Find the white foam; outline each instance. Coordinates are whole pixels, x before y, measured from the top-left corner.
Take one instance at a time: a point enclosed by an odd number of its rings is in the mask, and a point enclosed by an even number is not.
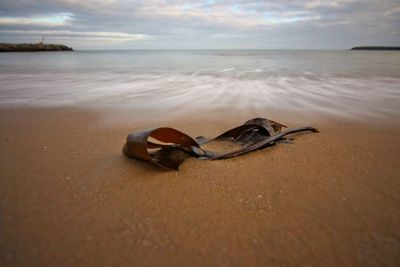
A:
[[[30,105],[53,106],[67,105],[112,106],[143,109],[159,107],[166,110],[199,110],[213,108],[233,108],[251,110],[286,109],[325,112],[344,115],[353,114],[377,114],[400,113],[400,54],[393,53],[375,54],[350,54],[346,52],[298,52],[244,51],[224,53],[210,51],[190,52],[143,52],[134,51],[121,53],[108,52],[37,54],[0,54],[0,105]],[[326,55],[330,58],[336,60],[326,61]]]
[[[56,75],[50,74],[31,75],[27,74],[0,74],[0,80],[2,85],[0,89],[0,104],[23,104],[56,106],[61,105],[105,105],[145,107],[196,108],[217,106],[221,107],[252,108],[256,109],[265,108],[281,108],[297,110],[313,110],[322,112],[367,114],[372,113],[400,113],[400,79],[379,77],[361,78],[338,77],[332,76],[319,77],[297,76],[267,75],[249,78],[200,74],[196,75],[183,73],[147,74],[87,74],[80,74],[60,73]]]

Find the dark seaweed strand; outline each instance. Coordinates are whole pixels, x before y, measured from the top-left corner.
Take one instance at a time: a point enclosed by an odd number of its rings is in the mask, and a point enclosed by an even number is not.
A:
[[[240,149],[236,151],[210,158],[212,160],[224,159],[233,157],[237,156],[253,151],[270,143],[278,140],[284,136],[289,134],[306,131],[319,132],[319,130],[315,128],[311,127],[302,127],[295,129],[287,130],[278,134],[274,135],[259,142],[244,148]]]

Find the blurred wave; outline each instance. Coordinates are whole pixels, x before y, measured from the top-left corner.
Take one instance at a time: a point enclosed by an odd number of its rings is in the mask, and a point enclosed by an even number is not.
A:
[[[111,51],[83,52],[74,53],[20,53],[0,55],[0,105],[47,105],[51,106],[66,105],[111,105],[121,107],[133,106],[137,108],[160,107],[186,109],[199,109],[207,107],[234,107],[240,109],[262,109],[266,108],[315,111],[342,114],[400,114],[400,52],[389,52],[309,51],[156,51]]]

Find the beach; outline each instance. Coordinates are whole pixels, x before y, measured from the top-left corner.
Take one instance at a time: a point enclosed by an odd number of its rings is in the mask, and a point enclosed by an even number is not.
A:
[[[0,62],[0,266],[299,266],[398,266],[400,262],[400,86],[400,53],[394,51],[213,50],[153,51],[145,50],[116,51],[84,51],[44,53],[1,53]],[[290,136],[295,138],[291,144],[281,144],[226,160],[202,160],[192,157],[185,160],[177,171],[167,171],[154,164],[127,158],[121,152],[129,133],[160,127],[172,127],[194,138],[201,135],[212,138],[255,117],[267,118],[285,125],[290,129],[306,126],[318,128],[320,133],[305,132]]]
[[[1,242],[0,258],[2,266],[41,266],[45,265],[80,266],[96,265],[103,266],[119,265],[152,266],[164,265],[223,266],[279,266],[283,265],[366,266],[378,265],[395,266],[399,264],[400,236],[399,184],[400,176],[399,154],[400,149],[398,117],[392,117],[391,123],[374,120],[359,122],[353,120],[308,115],[299,120],[295,114],[277,112],[268,118],[287,124],[291,128],[311,125],[320,129],[321,133],[305,133],[296,135],[293,144],[282,144],[232,159],[209,161],[190,158],[182,164],[179,171],[166,171],[149,163],[126,158],[120,153],[126,137],[130,132],[161,126],[174,127],[194,137],[200,134],[211,137],[240,124],[255,114],[224,112],[182,115],[165,119],[161,116],[149,117],[113,111],[66,107],[62,108],[43,108],[3,107],[0,111],[1,144],[0,173],[1,218],[0,222]]]

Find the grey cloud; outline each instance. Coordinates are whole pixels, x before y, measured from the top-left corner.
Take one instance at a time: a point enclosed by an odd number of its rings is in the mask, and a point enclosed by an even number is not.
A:
[[[137,40],[127,40],[119,42],[104,43],[104,47],[135,48],[302,48],[346,48],[350,46],[364,44],[398,45],[400,41],[400,18],[398,0],[385,0],[381,1],[361,0],[316,1],[312,0],[252,1],[243,0],[207,1],[160,0],[156,1],[124,1],[94,0],[87,1],[59,0],[54,1],[46,0],[29,1],[13,0],[1,0],[0,17],[21,17],[52,16],[58,14],[68,14],[71,18],[62,25],[34,25],[0,23],[0,41],[24,38],[22,34],[10,34],[11,30],[42,31],[53,29],[75,32],[112,32],[147,35],[149,38]],[[53,36],[60,37],[60,35],[50,34],[49,39]],[[90,47],[89,40],[86,47]],[[74,45],[75,39],[70,44]],[[71,35],[65,35],[66,39]]]

